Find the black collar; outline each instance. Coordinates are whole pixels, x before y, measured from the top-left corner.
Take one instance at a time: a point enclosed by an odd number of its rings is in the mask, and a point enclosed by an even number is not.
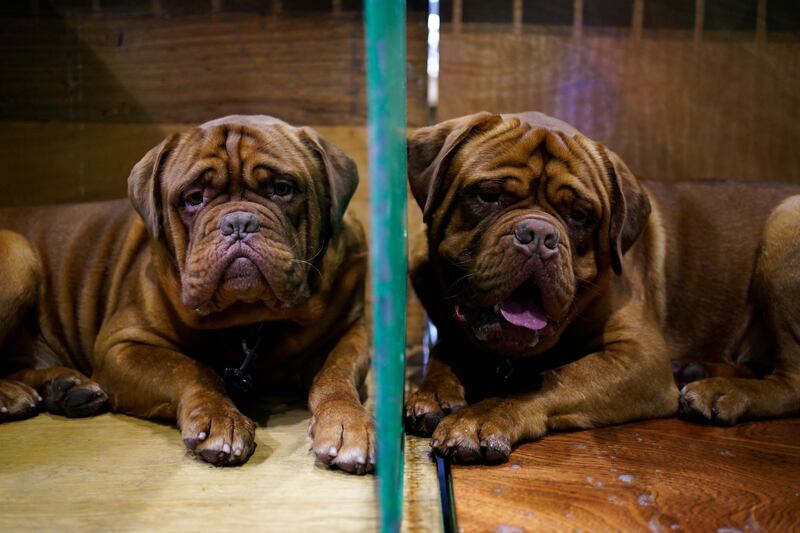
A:
[[[258,355],[258,349],[263,335],[261,335],[264,324],[263,321],[258,327],[251,330],[250,334],[242,336],[241,343],[244,359],[239,368],[225,368],[224,373],[224,378],[229,395],[247,396],[253,392],[254,388],[252,381],[252,377],[248,369]]]

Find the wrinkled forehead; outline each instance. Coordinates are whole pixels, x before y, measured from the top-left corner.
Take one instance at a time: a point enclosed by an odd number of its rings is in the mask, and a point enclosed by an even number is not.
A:
[[[462,178],[468,181],[475,179],[491,177],[495,174],[507,174],[515,169],[522,171],[530,168],[532,155],[545,139],[545,130],[533,127],[515,118],[509,118],[491,129],[474,134],[468,138],[454,156],[452,167],[457,169]]]
[[[583,134],[573,126],[561,120],[539,112],[524,112],[526,113],[502,114],[501,116],[505,121],[516,118],[523,124],[527,124],[534,129],[542,129],[547,130],[553,133],[562,133],[571,139]]]
[[[598,187],[604,173],[602,161],[593,142],[569,124],[540,113],[524,113],[512,115],[503,115],[503,122],[468,139],[453,159],[458,175],[459,187],[467,188],[478,182],[489,179],[517,178],[522,184],[540,177],[546,179],[551,174],[558,175],[560,182],[568,184],[588,197],[592,190]]]
[[[270,173],[292,175],[302,179],[315,172],[319,162],[306,142],[306,136],[303,131],[271,117],[250,117],[232,116],[208,122],[186,133],[177,146],[172,161],[172,169],[188,179],[210,168],[217,170],[219,174],[234,178],[250,173],[255,167],[265,167]]]

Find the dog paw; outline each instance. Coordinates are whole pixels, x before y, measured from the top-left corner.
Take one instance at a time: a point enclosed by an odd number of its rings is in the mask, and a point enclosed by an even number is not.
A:
[[[47,382],[44,387],[44,404],[48,412],[65,415],[72,418],[92,416],[98,414],[107,408],[108,397],[98,384],[92,381],[76,371],[65,368],[63,374],[55,377]]]
[[[405,406],[405,423],[407,432],[415,435],[429,437],[445,417],[466,407],[467,403],[463,396],[463,392],[443,390],[433,391],[420,389],[412,393]]]
[[[503,462],[507,459],[516,440],[514,436],[516,433],[513,420],[503,408],[502,401],[485,400],[479,403],[460,410],[444,418],[433,433],[431,445],[436,453],[450,458],[456,463],[472,463],[476,462],[497,463]]]
[[[212,400],[195,402],[196,407],[190,409],[186,415],[180,417],[179,423],[184,444],[194,455],[209,463],[216,465],[234,465],[246,462],[255,449],[255,423],[242,414],[231,404]]]
[[[37,413],[38,406],[42,401],[41,396],[31,387],[21,382],[10,380],[0,379],[0,422],[24,419],[32,416]]]
[[[748,396],[727,378],[710,378],[686,384],[682,389],[680,395],[679,414],[682,418],[693,421],[709,422],[722,425],[731,425],[736,423],[746,412],[749,406]]]
[[[361,406],[347,402],[331,401],[320,406],[311,420],[309,427],[309,434],[313,439],[312,448],[318,460],[331,467],[335,467],[350,473],[361,475],[374,471],[375,461],[375,434],[374,423],[369,413]]]

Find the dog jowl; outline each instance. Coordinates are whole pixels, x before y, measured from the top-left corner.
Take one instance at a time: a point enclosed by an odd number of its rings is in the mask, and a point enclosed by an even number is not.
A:
[[[187,447],[207,462],[230,465],[246,461],[255,448],[255,424],[236,408],[219,373],[225,368],[240,366],[242,338],[260,334],[259,354],[251,369],[254,387],[268,393],[267,377],[288,374],[308,376],[314,450],[321,461],[355,472],[367,472],[374,462],[372,420],[360,403],[358,391],[369,363],[363,312],[363,290],[366,268],[366,244],[361,226],[344,212],[359,179],[353,160],[310,128],[298,128],[267,116],[229,116],[169,137],[146,154],[129,174],[129,201],[0,210],[0,271],[5,281],[0,289],[0,421],[24,418],[42,409],[71,416],[88,416],[108,408],[141,417],[176,420]]]
[[[650,182],[638,180],[616,154],[569,125],[539,113],[503,115],[479,113],[417,130],[409,137],[409,181],[426,223],[425,238],[413,245],[410,261],[411,281],[440,334],[423,385],[407,400],[406,415],[409,430],[432,436],[434,449],[462,461],[504,461],[515,443],[544,436],[548,431],[592,427],[676,414],[722,424],[800,412],[800,350],[796,333],[800,327],[800,278],[791,266],[800,260],[800,196],[800,186],[727,182]]]

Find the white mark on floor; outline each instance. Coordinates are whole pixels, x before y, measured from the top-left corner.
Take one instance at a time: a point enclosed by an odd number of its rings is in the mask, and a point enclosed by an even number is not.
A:
[[[648,506],[653,505],[654,499],[653,495],[651,494],[643,494],[638,497],[637,501],[640,506]]]
[[[586,479],[587,483],[594,487],[598,488],[602,488],[605,484],[600,480],[596,480],[591,476],[587,476]]]
[[[724,450],[720,452],[719,455],[725,457],[735,457],[735,456],[731,451],[727,450]]]
[[[511,467],[514,470],[519,470],[521,468],[519,464],[512,464]]]
[[[517,526],[507,525],[498,525],[495,529],[495,533],[524,533],[523,529]]]
[[[635,480],[635,476],[634,476],[630,474],[623,474],[618,477],[618,479],[624,483],[631,483]]]

